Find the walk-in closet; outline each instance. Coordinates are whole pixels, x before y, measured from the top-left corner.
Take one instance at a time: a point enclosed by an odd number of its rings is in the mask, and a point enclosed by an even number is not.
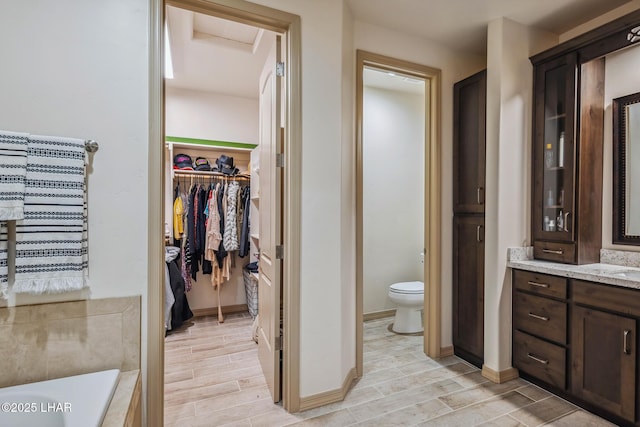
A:
[[[270,31],[177,7],[166,6],[165,133],[165,260],[167,264],[165,286],[165,426],[180,425],[209,417],[219,418],[225,416],[219,411],[249,399],[270,406],[276,400],[265,378],[259,359],[258,287],[261,273],[259,269],[261,213],[260,162],[271,159],[260,146],[265,137],[262,89],[265,85],[263,76],[272,60],[275,69],[276,34]]]

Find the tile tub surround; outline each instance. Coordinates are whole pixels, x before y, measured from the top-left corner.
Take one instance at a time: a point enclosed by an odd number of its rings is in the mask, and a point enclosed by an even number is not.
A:
[[[509,248],[507,266],[511,268],[548,274],[606,284],[635,289],[640,289],[640,268],[631,266],[626,263],[622,264],[600,263],[576,265],[537,260],[523,256],[527,248]],[[615,256],[620,260],[633,261],[634,257],[625,255],[630,253],[623,251],[612,251],[619,253]],[[628,273],[632,273],[631,277]]]
[[[139,369],[134,371],[121,372],[117,386],[107,411],[101,427],[120,427],[139,426],[141,422],[141,378]]]
[[[125,371],[140,369],[140,296],[100,299],[0,308],[0,387],[4,387],[115,368]]]

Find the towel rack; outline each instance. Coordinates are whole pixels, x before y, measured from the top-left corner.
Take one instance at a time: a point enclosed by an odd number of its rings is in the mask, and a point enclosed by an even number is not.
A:
[[[85,150],[90,153],[94,153],[98,151],[99,147],[99,145],[97,141],[89,139],[90,140],[85,140]]]

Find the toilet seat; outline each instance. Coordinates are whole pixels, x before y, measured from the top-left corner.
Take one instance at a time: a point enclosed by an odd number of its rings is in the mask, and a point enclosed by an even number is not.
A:
[[[414,281],[412,282],[403,282],[392,284],[390,287],[390,292],[398,294],[424,294],[424,286],[423,282]]]

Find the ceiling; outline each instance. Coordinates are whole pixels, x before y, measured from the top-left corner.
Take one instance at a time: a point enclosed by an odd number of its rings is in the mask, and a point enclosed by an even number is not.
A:
[[[559,34],[633,0],[344,0],[351,10],[355,20],[377,25],[430,40],[455,50],[479,54],[486,53],[487,26],[490,21],[502,17]],[[173,7],[167,6],[167,23],[169,30],[171,53],[173,60],[174,78],[166,81],[167,86],[210,92],[257,99],[259,76],[271,45],[275,38],[274,33]]]
[[[365,67],[363,71],[363,86],[372,87],[399,92],[403,92],[418,95],[424,95],[425,91],[425,83],[424,79],[420,79],[395,72],[390,72],[369,67]]]
[[[456,50],[482,54],[486,52],[487,23],[502,16],[528,26],[532,26],[558,34],[566,31],[631,1],[632,0],[345,0],[356,20],[385,27],[431,40]]]
[[[174,75],[174,79],[166,79],[167,86],[188,89],[213,92],[240,97],[258,98],[259,78],[271,45],[275,39],[275,34],[269,31],[178,8],[167,6],[166,13]]]

